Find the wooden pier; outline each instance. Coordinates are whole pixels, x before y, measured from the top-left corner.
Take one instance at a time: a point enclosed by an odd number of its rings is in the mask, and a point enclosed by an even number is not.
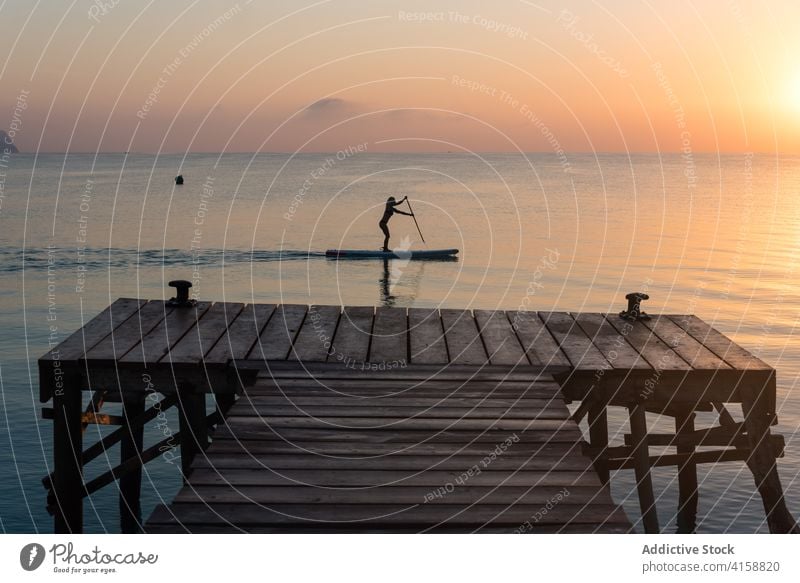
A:
[[[626,320],[616,314],[554,313],[190,302],[179,294],[179,301],[120,299],[39,360],[41,401],[54,401],[43,413],[54,421],[54,473],[44,479],[57,533],[82,531],[82,499],[106,484],[118,482],[123,532],[626,532],[635,527],[611,499],[607,485],[611,469],[634,470],[645,532],[659,532],[650,467],[675,465],[679,478],[678,530],[693,532],[697,509],[697,464],[744,460],[754,476],[771,532],[799,531],[785,504],[775,461],[783,452],[783,440],[769,432],[775,422],[775,370],[694,316],[672,315]],[[179,445],[185,485],[171,504],[159,507],[144,524],[138,502],[142,465]],[[143,426],[172,405],[179,410],[180,430],[157,444],[143,446]],[[117,442],[121,444],[120,466],[90,480],[85,479],[82,466]],[[608,445],[607,407],[626,407],[631,430],[621,445]],[[87,423],[120,424],[120,428],[84,450],[82,432]],[[674,417],[675,433],[653,434],[647,429],[647,412]],[[695,428],[695,411],[718,411],[719,426]],[[99,410],[104,401],[122,401],[122,416],[105,415]],[[741,404],[744,421],[737,422],[726,407]],[[214,396],[217,411],[207,414],[206,395]],[[588,422],[589,441],[585,443],[577,423]],[[674,453],[651,454],[650,446],[674,448]],[[81,391],[92,391],[89,407],[84,410]],[[581,402],[571,417],[564,403]]]
[[[157,508],[146,525],[147,532],[514,532],[625,532],[631,527],[625,514],[614,504],[580,447],[581,434],[559,395],[559,387],[548,374],[515,381],[523,375],[462,369],[437,377],[435,369],[410,365],[397,375],[369,374],[352,380],[341,374],[346,371],[313,367],[312,372],[293,365],[271,368],[269,378],[260,378],[230,410],[205,454],[196,456],[187,483],[170,506]]]

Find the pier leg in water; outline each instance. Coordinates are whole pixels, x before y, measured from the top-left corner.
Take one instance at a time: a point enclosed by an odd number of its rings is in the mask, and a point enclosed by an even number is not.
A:
[[[58,534],[73,533],[83,533],[83,502],[84,491],[82,467],[82,417],[81,388],[82,380],[79,374],[67,374],[65,378],[64,387],[54,390],[53,401],[54,414],[53,431],[54,465],[53,492],[55,499],[54,531]]]
[[[598,401],[593,402],[588,412],[588,420],[591,446],[599,451],[608,447],[608,430],[607,411],[604,403]],[[610,477],[609,469],[606,462],[607,454],[604,450],[602,453],[598,453],[594,463],[595,469],[601,481],[604,485],[608,484]]]
[[[770,532],[800,534],[800,528],[786,506],[781,483],[777,469],[777,461],[770,442],[770,426],[774,416],[774,407],[768,403],[768,395],[775,393],[765,390],[751,390],[743,391],[742,407],[748,440],[751,451],[747,464],[754,477],[755,483],[762,499]]]
[[[191,462],[195,455],[206,448],[208,444],[208,432],[206,422],[206,412],[205,393],[195,392],[194,388],[188,385],[184,385],[179,390],[179,401],[178,405],[181,452],[181,465],[184,479],[188,478]]]
[[[646,533],[654,534],[659,532],[659,527],[649,461],[649,449],[647,439],[647,430],[644,403],[629,405],[631,434],[634,448],[633,455],[635,475],[642,518],[642,522]]]
[[[142,468],[140,467],[120,477],[119,482],[119,499],[120,527],[123,534],[141,532],[141,505],[140,501],[141,491]],[[123,415],[126,425],[123,436],[120,442],[120,463],[124,463],[131,458],[141,458],[144,430],[142,425],[132,430],[130,423],[145,412],[145,400],[140,396],[124,395],[122,401]]]
[[[679,498],[677,516],[677,534],[684,534],[695,532],[698,500],[697,465],[690,457],[685,461],[681,462],[678,467]],[[696,415],[691,411],[686,411],[675,415],[676,435],[691,434],[695,429],[694,421]],[[677,454],[693,455],[696,447],[689,445],[677,445]]]
[[[215,394],[215,398],[217,406],[217,410],[222,418],[227,413],[230,408],[236,401],[236,397],[235,393],[231,392],[232,393],[219,393]]]

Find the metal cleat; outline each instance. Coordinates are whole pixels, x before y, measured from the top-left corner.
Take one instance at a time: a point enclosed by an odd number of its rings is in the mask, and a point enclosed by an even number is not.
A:
[[[649,320],[650,316],[641,310],[641,301],[649,299],[649,295],[641,292],[634,292],[628,294],[625,296],[628,301],[628,309],[620,312],[619,316],[623,319],[630,321]]]
[[[169,286],[176,288],[177,295],[166,302],[167,305],[173,307],[192,307],[196,305],[196,300],[189,298],[189,290],[192,286],[191,281],[181,280],[174,280],[169,282]]]

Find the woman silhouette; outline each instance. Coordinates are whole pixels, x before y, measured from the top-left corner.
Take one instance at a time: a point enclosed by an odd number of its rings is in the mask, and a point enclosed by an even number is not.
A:
[[[388,222],[394,213],[397,213],[408,216],[412,216],[413,214],[399,210],[396,207],[407,200],[407,196],[398,202],[392,195],[387,200],[383,216],[379,223],[379,226],[385,237],[382,249],[385,252],[389,252],[388,244],[390,237],[390,232],[388,228]]]

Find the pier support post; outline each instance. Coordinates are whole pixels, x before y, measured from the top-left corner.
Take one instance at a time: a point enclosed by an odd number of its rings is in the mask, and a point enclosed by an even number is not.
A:
[[[54,530],[56,534],[83,533],[83,502],[84,490],[82,464],[82,425],[81,378],[79,374],[65,374],[64,386],[55,390],[53,394],[53,407],[54,411],[53,430],[54,471],[53,480],[53,493],[55,504]]]
[[[679,498],[677,514],[677,533],[682,535],[695,532],[698,501],[697,465],[691,456],[695,451],[695,447],[691,445],[677,445],[677,454],[688,454],[687,459],[678,465],[678,476]],[[694,412],[687,410],[675,414],[676,435],[691,434],[695,429],[695,416]]]
[[[770,443],[770,426],[774,417],[774,407],[770,406],[769,396],[776,394],[773,387],[771,394],[765,386],[761,391],[743,391],[742,407],[748,442],[751,451],[746,463],[753,474],[756,486],[761,496],[767,519],[769,529],[771,533],[787,533],[800,534],[800,528],[787,508],[777,468],[777,460]]]
[[[141,491],[142,467],[138,468],[122,475],[119,479],[119,501],[120,523],[121,532],[124,534],[141,532],[141,505],[140,501]],[[144,414],[145,408],[145,401],[141,396],[123,395],[122,400],[123,417],[126,424],[120,443],[120,463],[123,464],[131,458],[141,458],[144,429],[142,425],[134,429],[131,428],[131,421]]]
[[[605,403],[599,402],[593,402],[588,411],[588,419],[590,439],[591,446],[599,452],[594,459],[594,467],[601,481],[604,485],[608,484],[610,478],[610,474],[606,460],[607,456],[605,450],[608,446],[608,429],[607,412]]]
[[[659,527],[649,461],[649,449],[647,440],[646,409],[643,403],[629,405],[631,434],[633,442],[633,455],[635,475],[643,525],[646,533],[659,533]]]
[[[205,393],[195,391],[193,386],[180,386],[178,402],[179,424],[181,439],[181,466],[185,480],[188,476],[191,463],[195,455],[206,448],[208,444],[208,431],[206,421],[206,406]]]
[[[217,409],[221,416],[225,417],[224,416],[236,401],[236,397],[235,393],[231,392],[232,393],[219,393],[215,394],[215,398],[217,406]]]

